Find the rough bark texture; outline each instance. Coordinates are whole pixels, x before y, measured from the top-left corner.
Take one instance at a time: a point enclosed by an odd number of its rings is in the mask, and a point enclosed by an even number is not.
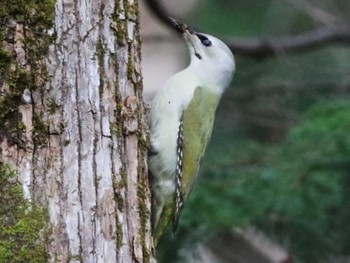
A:
[[[12,125],[0,125],[0,165],[9,164],[17,171],[26,198],[47,207],[51,232],[47,246],[50,262],[149,262],[152,256],[150,226],[149,222],[150,206],[146,164],[146,145],[144,111],[142,103],[142,82],[140,68],[140,44],[138,18],[138,4],[136,0],[58,0],[55,4],[55,15],[53,39],[46,54],[32,58],[32,52],[38,52],[38,45],[30,46],[26,40],[39,41],[40,37],[26,20],[19,22],[16,16],[6,21],[9,30],[3,33],[2,47],[13,59],[9,70],[2,72],[0,96],[13,97],[13,90],[7,87],[10,80],[9,73],[19,69],[29,75],[33,85],[23,87],[14,98],[17,104],[10,112],[0,116],[0,122]],[[14,127],[14,132],[10,132],[10,126]]]

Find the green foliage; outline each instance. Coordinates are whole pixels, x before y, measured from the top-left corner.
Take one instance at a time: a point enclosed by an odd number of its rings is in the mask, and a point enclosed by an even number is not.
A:
[[[271,236],[284,241],[288,238],[292,255],[303,262],[314,262],[327,256],[338,253],[343,254],[348,251],[350,239],[348,223],[350,219],[350,212],[347,208],[350,204],[348,190],[350,183],[349,173],[350,167],[350,102],[341,100],[321,103],[313,107],[304,114],[302,124],[293,129],[288,137],[288,141],[280,146],[267,146],[251,141],[242,141],[238,144],[221,144],[215,145],[206,160],[205,173],[199,185],[195,188],[191,199],[184,212],[181,224],[182,231],[191,233],[192,238],[202,239],[210,233],[233,226],[242,226],[255,225]]]
[[[350,204],[348,189],[350,182],[349,174],[350,168],[350,105],[350,101],[339,101],[324,102],[310,109],[304,116],[304,123],[292,131],[289,137],[288,143],[284,148],[283,154],[280,158],[278,167],[280,172],[279,176],[283,175],[292,179],[290,185],[294,195],[289,197],[298,203],[295,207],[288,207],[288,202],[284,203],[284,207],[281,212],[286,215],[285,222],[278,220],[271,226],[278,226],[283,234],[289,234],[295,254],[307,262],[314,262],[314,258],[321,258],[328,254],[344,254],[348,252],[350,239],[348,223],[350,219],[350,213],[347,208]],[[303,249],[306,245],[308,250]]]
[[[16,174],[8,165],[0,165],[0,198],[1,202],[0,209],[0,262],[22,263],[27,262],[39,263],[47,261],[47,257],[44,240],[43,239],[43,230],[45,226],[45,212],[42,208],[32,204],[23,198],[21,186],[16,180]]]

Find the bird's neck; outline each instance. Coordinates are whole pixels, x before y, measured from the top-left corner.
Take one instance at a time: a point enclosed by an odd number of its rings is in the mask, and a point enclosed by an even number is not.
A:
[[[202,83],[212,87],[216,89],[222,93],[229,85],[231,81],[232,77],[233,71],[227,68],[220,65],[214,65],[210,63],[203,63],[197,62],[195,59],[194,63],[192,60],[188,68],[191,71],[200,79]]]

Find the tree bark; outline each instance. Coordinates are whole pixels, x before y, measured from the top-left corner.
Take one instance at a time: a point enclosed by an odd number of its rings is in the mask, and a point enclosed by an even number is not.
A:
[[[2,19],[1,49],[10,63],[1,69],[0,99],[0,165],[9,165],[16,170],[26,198],[47,208],[50,235],[47,244],[48,262],[151,262],[153,255],[150,227],[150,195],[147,176],[147,146],[145,118],[142,97],[142,81],[140,67],[140,46],[138,4],[136,0],[58,0],[53,4],[51,0],[39,1],[35,0],[25,1],[17,0],[16,4],[25,6],[32,1],[36,9],[24,12],[23,16],[11,13]],[[34,21],[32,14],[54,17],[54,24],[49,27],[51,19]],[[9,101],[13,102],[9,109],[5,103]],[[18,77],[19,72],[28,78]],[[45,20],[48,24],[37,25]]]

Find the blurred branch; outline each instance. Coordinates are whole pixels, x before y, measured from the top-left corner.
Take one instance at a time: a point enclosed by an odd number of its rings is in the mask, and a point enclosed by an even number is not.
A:
[[[226,41],[227,44],[233,52],[258,58],[263,58],[267,56],[284,54],[288,53],[306,51],[318,47],[337,43],[344,44],[350,44],[350,25],[340,25],[336,27],[321,27],[299,35],[278,37],[264,38],[266,39],[260,38],[231,39]]]
[[[227,44],[234,54],[243,55],[261,59],[270,56],[290,53],[307,51],[318,47],[336,44],[341,44],[350,45],[350,21],[331,26],[323,26],[302,34],[290,36],[273,37],[265,38],[236,38],[228,39],[224,42]],[[167,25],[173,30],[174,30],[170,24],[168,18],[169,14],[161,5],[158,0],[145,0],[146,4],[152,13],[162,22]]]

